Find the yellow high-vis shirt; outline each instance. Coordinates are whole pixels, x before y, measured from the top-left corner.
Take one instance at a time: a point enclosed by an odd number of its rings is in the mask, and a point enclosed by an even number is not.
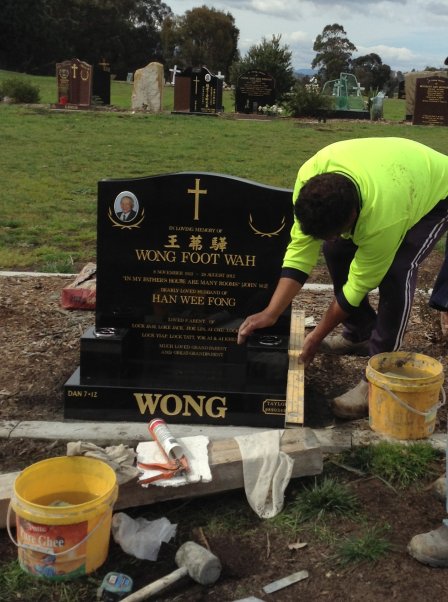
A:
[[[324,148],[303,164],[298,173],[293,195],[293,203],[297,200],[302,186],[312,177],[322,173],[336,172],[349,177],[358,187],[360,198],[360,211],[353,233],[343,234],[344,238],[351,238],[358,248],[351,264],[347,281],[343,288],[343,293],[350,306],[357,307],[365,295],[379,285],[388,270],[407,231],[411,228],[439,202],[448,196],[448,156],[409,139],[390,137],[378,138],[364,138],[337,142]],[[321,241],[303,234],[296,218],[291,231],[291,241],[284,256],[283,267],[297,269],[309,275],[317,262]]]

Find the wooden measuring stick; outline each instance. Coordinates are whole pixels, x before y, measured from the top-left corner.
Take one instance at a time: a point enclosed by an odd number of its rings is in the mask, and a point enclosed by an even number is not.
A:
[[[299,362],[299,357],[303,347],[305,326],[305,314],[303,310],[293,310],[291,314],[290,337],[288,353],[289,361],[287,380],[286,402],[285,415],[285,428],[292,428],[304,424],[304,367],[303,363]]]

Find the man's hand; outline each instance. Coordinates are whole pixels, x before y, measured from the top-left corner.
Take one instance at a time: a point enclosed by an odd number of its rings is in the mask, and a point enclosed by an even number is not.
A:
[[[255,330],[268,327],[273,325],[276,321],[265,309],[264,311],[248,316],[241,325],[239,329],[237,343],[241,344],[245,342],[248,336],[250,336]]]
[[[321,340],[320,338],[316,337],[314,330],[306,336],[304,342],[303,348],[301,353],[299,357],[299,361],[303,363],[307,367],[311,364],[318,350]]]

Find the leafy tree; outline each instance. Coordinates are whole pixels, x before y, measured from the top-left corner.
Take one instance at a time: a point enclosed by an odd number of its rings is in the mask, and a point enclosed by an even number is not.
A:
[[[172,13],[168,6],[160,0],[1,0],[0,5],[0,67],[38,73],[54,73],[55,63],[73,57],[95,64],[104,57],[110,62],[114,70],[119,70],[125,73],[160,57],[160,29],[163,19]]]
[[[172,61],[184,67],[191,66],[195,67],[205,65],[213,72],[222,71],[227,75],[230,66],[238,56],[238,45],[239,31],[236,27],[234,18],[231,14],[203,6],[186,11],[184,16],[165,19],[161,34],[163,51],[166,61]]]
[[[58,41],[55,33],[57,29],[57,23],[54,16],[56,3],[60,0],[9,0],[3,0],[0,4],[0,68],[12,68],[22,71],[31,71],[35,63],[46,63],[52,55],[50,47],[54,48],[58,46]]]
[[[318,76],[321,81],[325,81],[338,79],[341,72],[350,72],[351,54],[357,50],[354,44],[350,42],[343,27],[337,23],[325,26],[321,34],[316,37],[313,47],[316,55],[312,62],[312,68],[318,68]]]
[[[305,78],[301,80],[297,80],[291,92],[288,96],[286,103],[288,110],[293,117],[316,117],[320,119],[325,119],[326,112],[332,108],[332,102],[331,97],[321,94],[319,85],[308,82]]]
[[[352,60],[352,70],[358,81],[367,90],[376,90],[380,91],[384,89],[390,80],[391,74],[391,69],[389,65],[383,64],[381,58],[375,53],[370,53],[370,54],[358,57]]]
[[[238,77],[243,73],[249,70],[260,70],[268,73],[275,79],[276,85],[277,99],[280,100],[289,92],[295,83],[295,79],[292,64],[292,54],[287,45],[281,45],[281,35],[273,35],[270,42],[265,37],[260,44],[252,46],[242,60],[232,65],[230,79],[233,84],[236,84]]]

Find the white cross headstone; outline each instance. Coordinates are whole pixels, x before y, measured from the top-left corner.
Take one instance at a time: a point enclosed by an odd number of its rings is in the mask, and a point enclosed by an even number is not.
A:
[[[219,79],[225,80],[224,79],[225,77],[221,72],[220,70],[217,75],[216,73],[216,77]]]
[[[171,72],[172,72],[172,79],[170,83],[174,86],[175,84],[175,79],[177,74],[181,72],[181,70],[179,69],[177,69],[177,65],[174,65],[174,68],[168,70]]]

